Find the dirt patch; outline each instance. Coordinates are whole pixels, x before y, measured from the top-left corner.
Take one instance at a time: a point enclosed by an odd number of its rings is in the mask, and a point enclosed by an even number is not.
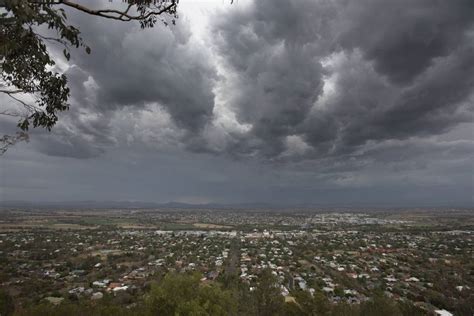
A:
[[[198,228],[207,229],[228,229],[232,228],[232,226],[228,226],[215,224],[205,223],[194,223],[193,226]]]

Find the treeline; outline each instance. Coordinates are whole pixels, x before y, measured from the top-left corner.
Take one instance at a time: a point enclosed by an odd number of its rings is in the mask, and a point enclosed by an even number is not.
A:
[[[126,305],[117,305],[111,294],[98,301],[83,299],[76,301],[66,300],[57,306],[44,302],[15,309],[13,300],[4,291],[0,295],[0,315],[5,316],[11,315],[20,316],[41,315],[52,316],[75,315],[93,316],[166,315],[198,316],[205,315],[218,316],[222,315],[269,316],[289,315],[356,316],[393,316],[397,315],[408,316],[424,315],[423,311],[409,303],[402,303],[389,299],[381,293],[377,293],[369,300],[358,305],[345,303],[331,304],[323,294],[317,292],[313,295],[305,291],[296,291],[290,295],[294,298],[286,302],[270,270],[263,272],[259,279],[259,283],[255,289],[251,291],[234,277],[225,277],[218,282],[205,283],[201,282],[199,274],[167,274],[160,282],[151,285],[149,290],[137,300]]]

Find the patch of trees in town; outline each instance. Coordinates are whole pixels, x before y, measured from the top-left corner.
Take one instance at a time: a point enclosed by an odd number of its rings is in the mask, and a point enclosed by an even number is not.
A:
[[[125,293],[120,293],[116,295],[106,295],[100,300],[74,300],[68,299],[57,305],[42,301],[31,305],[15,309],[15,305],[8,293],[4,291],[0,293],[0,314],[24,316],[37,315],[98,315],[102,316],[113,315],[231,315],[257,315],[262,316],[285,315],[361,315],[368,316],[423,315],[423,312],[411,303],[398,302],[383,295],[383,292],[377,293],[369,300],[358,305],[345,303],[331,304],[323,294],[317,292],[312,295],[306,291],[296,291],[292,294],[293,300],[286,301],[281,294],[275,278],[270,270],[264,270],[259,280],[257,287],[251,290],[232,275],[217,282],[205,283],[200,281],[201,276],[197,273],[170,273],[166,275],[158,282],[151,284],[146,292],[137,299],[124,297]],[[128,301],[129,305],[123,305]]]

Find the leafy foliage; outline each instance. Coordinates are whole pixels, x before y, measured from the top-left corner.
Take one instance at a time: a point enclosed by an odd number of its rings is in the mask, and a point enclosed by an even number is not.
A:
[[[214,285],[200,285],[200,276],[196,274],[190,276],[181,274],[168,274],[159,285],[154,285],[146,301],[150,315],[236,315],[237,305],[229,291],[223,290]]]
[[[255,292],[255,296],[257,301],[257,305],[258,315],[266,316],[267,315],[269,316],[276,315],[282,310],[284,302],[283,298],[280,294],[280,290],[275,276],[272,273],[270,269],[265,269],[262,273],[259,279],[259,283]]]
[[[8,88],[2,91],[24,105],[27,112],[26,116],[19,123],[19,127],[26,132],[30,125],[44,127],[49,130],[58,121],[57,113],[68,109],[67,102],[70,90],[67,86],[67,77],[49,69],[56,64],[51,57],[44,42],[45,37],[36,32],[37,27],[43,25],[58,32],[58,36],[55,40],[65,45],[70,44],[76,47],[84,46],[79,34],[79,30],[72,26],[67,25],[64,9],[53,9],[50,4],[38,2],[15,0],[5,0],[5,8],[6,12],[2,14],[0,40],[2,44],[0,55],[2,71],[1,73],[2,85]],[[13,95],[17,93],[30,94],[35,98],[35,104],[30,104]],[[66,58],[70,57],[69,52],[65,49]]]
[[[337,303],[330,303],[322,293],[317,292],[312,295],[306,291],[296,291],[292,293],[293,300],[285,302],[276,285],[276,277],[268,270],[264,270],[260,276],[257,288],[253,291],[249,291],[247,286],[239,287],[223,288],[221,283],[216,282],[208,283],[199,282],[201,277],[198,273],[170,273],[153,285],[143,296],[137,297],[132,301],[128,300],[122,304],[117,304],[117,298],[108,293],[101,301],[93,301],[86,299],[72,301],[66,300],[58,306],[42,302],[33,306],[13,312],[13,302],[10,296],[0,290],[0,313],[7,315],[29,316],[34,315],[67,315],[110,316],[115,315],[122,316],[133,316],[137,315],[152,316],[158,315],[169,316],[198,316],[231,315],[260,316],[265,315],[280,316],[356,316],[385,315],[410,316],[427,314],[409,302],[397,302],[387,297],[380,291],[367,301],[360,304]],[[459,315],[470,315],[463,312]]]
[[[331,310],[330,304],[326,298],[323,294],[318,292],[313,295],[306,291],[297,291],[294,295],[299,307],[302,314],[307,315],[329,315]]]
[[[4,316],[8,316],[12,314],[14,310],[14,305],[12,297],[5,291],[0,289],[0,315]]]
[[[376,293],[374,297],[368,301],[363,303],[361,306],[361,315],[374,316],[382,315],[389,316],[393,316],[402,315],[396,303],[391,300],[380,293]]]

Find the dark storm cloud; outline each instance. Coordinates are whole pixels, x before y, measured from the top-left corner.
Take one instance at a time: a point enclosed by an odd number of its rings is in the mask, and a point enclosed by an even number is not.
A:
[[[466,32],[472,25],[474,21],[474,3],[469,0],[439,1],[425,0],[380,1],[369,0],[349,1],[344,7],[343,20],[338,21],[342,27],[342,32],[338,34],[337,41],[344,47],[358,47],[363,51],[366,58],[374,62],[375,69],[380,73],[389,77],[395,84],[408,84],[433,64],[435,58],[449,56],[454,49],[466,41]]]
[[[244,142],[240,139],[236,148],[232,142],[227,149],[237,155],[246,154],[251,144],[255,154],[263,158],[280,159],[285,151],[285,140],[297,136],[309,145],[301,159],[315,159],[354,152],[369,141],[383,142],[387,140],[440,134],[462,122],[470,121],[472,113],[472,99],[474,83],[474,5],[472,1],[330,1],[256,1],[243,10],[229,11],[227,15],[217,17],[213,29],[218,35],[215,41],[218,50],[233,72],[228,80],[233,83],[227,92],[240,122],[252,124]]]
[[[33,200],[111,200],[243,202],[262,201],[277,203],[392,204],[472,205],[474,148],[472,123],[474,99],[474,2],[470,0],[385,0],[254,0],[249,4],[237,1],[231,6],[208,17],[208,28],[200,34],[183,13],[175,26],[141,30],[137,24],[108,21],[68,10],[68,20],[80,28],[86,42],[92,49],[91,56],[73,49],[71,61],[60,60],[57,69],[66,71],[71,91],[70,110],[60,115],[60,120],[51,133],[35,129],[31,131],[31,143],[13,147],[0,162],[2,199],[23,199],[26,193]],[[15,133],[16,118],[0,117],[1,133]],[[62,56],[62,48],[52,48],[57,57]],[[96,6],[104,3],[90,0],[87,5]]]
[[[77,66],[71,66],[65,73],[68,79],[69,86],[71,90],[71,96],[69,100],[70,108],[67,112],[59,114],[60,119],[51,133],[43,129],[34,129],[30,131],[31,137],[36,139],[34,145],[38,151],[47,155],[84,159],[96,157],[102,154],[115,143],[114,136],[111,132],[111,127],[112,111],[105,109],[100,109],[97,105],[97,88],[91,78],[90,74]]]
[[[253,125],[249,137],[256,138],[260,148],[256,149],[264,156],[270,158],[280,154],[285,150],[284,143],[286,136],[295,134],[298,126],[302,123],[321,92],[323,71],[320,60],[325,47],[316,41],[318,34],[324,31],[326,18],[315,2],[301,1],[298,5],[284,1],[256,1],[251,8],[226,15],[217,17],[213,30],[217,33],[216,40],[217,48],[226,59],[238,76],[230,91],[232,105],[240,122]],[[229,149],[235,151],[247,148],[239,142],[239,146]],[[251,140],[247,146],[252,146]]]
[[[465,45],[440,62],[438,66],[426,71],[426,76],[417,84],[403,91],[396,104],[388,111],[383,124],[389,125],[393,134],[408,134],[412,131],[416,131],[417,127],[422,126],[428,134],[433,134],[443,130],[454,123],[466,121],[471,122],[468,110],[472,110],[474,79],[474,36],[470,36]]]
[[[116,49],[102,60],[103,66],[98,69],[88,69],[100,88],[99,101],[112,107],[131,106],[141,106],[149,102],[156,102],[164,106],[181,128],[197,133],[211,119],[214,99],[212,91],[212,80],[215,76],[214,71],[207,63],[207,57],[186,42],[180,43],[169,29],[163,28],[157,28],[157,30],[142,31],[138,29],[129,32]],[[108,48],[98,46],[99,50]],[[130,48],[134,48],[131,52]]]
[[[256,157],[265,161],[292,161],[343,157],[362,149],[367,143],[406,139],[443,133],[460,123],[472,120],[474,78],[474,4],[467,0],[441,1],[364,1],[263,0],[253,2],[248,6],[236,5],[226,12],[211,17],[212,45],[206,48],[192,38],[192,29],[186,19],[180,19],[176,26],[166,27],[159,25],[149,30],[141,30],[137,24],[108,21],[73,11],[67,11],[71,24],[80,26],[83,37],[92,48],[91,56],[76,50],[66,72],[72,92],[70,112],[63,114],[54,134],[39,133],[40,151],[48,154],[82,158],[99,156],[108,148],[129,141],[160,142],[159,137],[149,137],[153,132],[191,151],[243,158]],[[218,92],[225,97],[223,107],[234,113],[238,123],[246,126],[245,130],[229,130],[227,126],[216,128],[215,92],[218,85],[225,86]],[[164,110],[169,117],[164,120],[159,112],[150,108],[150,104]],[[216,75],[219,62],[223,64],[222,78]],[[211,60],[211,51],[220,57],[218,64]],[[211,143],[217,136],[222,138],[219,147]],[[156,128],[151,128],[149,121],[156,117]],[[166,133],[157,132],[166,128]]]
[[[151,30],[141,30],[138,25],[106,21],[74,12],[69,13],[70,22],[81,27],[83,36],[94,50],[91,56],[75,51],[72,61],[75,65],[67,71],[73,93],[71,112],[58,128],[57,139],[50,144],[41,147],[45,153],[65,153],[64,148],[71,148],[70,156],[74,156],[74,147],[80,149],[76,156],[81,157],[103,153],[102,146],[114,145],[111,117],[125,107],[141,111],[151,103],[157,104],[166,110],[179,132],[183,146],[192,151],[244,157],[259,157],[264,160],[315,159],[354,152],[368,141],[381,141],[442,133],[459,123],[470,119],[474,72],[473,33],[474,9],[471,1],[359,1],[265,1],[256,1],[244,8],[237,6],[211,20],[211,28],[215,35],[212,48],[219,54],[226,65],[226,107],[234,112],[239,123],[250,127],[246,132],[219,130],[203,135],[204,130],[214,121],[214,89],[219,78],[207,52],[191,40],[191,30],[185,19],[172,27],[158,26]],[[217,149],[209,144],[208,135],[225,132],[227,137],[224,145]],[[288,152],[295,139],[305,147],[294,153]],[[46,150],[62,143],[61,150]],[[68,135],[77,142],[64,142]]]
[[[374,73],[370,71],[357,70],[344,61],[345,67],[336,85],[340,90],[335,103],[329,103],[327,110],[314,112],[314,116],[323,116],[330,112],[331,118],[337,120],[338,130],[338,144],[347,150],[371,140],[403,139],[415,136],[426,136],[439,134],[462,122],[470,122],[472,118],[472,101],[474,82],[474,48],[469,44],[456,51],[425,72],[415,83],[406,88],[401,89],[388,85]],[[310,129],[309,137],[314,134]],[[353,68],[357,71],[351,74]]]
[[[127,23],[105,20],[73,10],[66,10],[69,22],[73,25],[79,26],[83,39],[92,49],[90,56],[79,50],[72,50],[71,66],[66,72],[71,90],[70,109],[61,119],[53,134],[48,135],[40,131],[32,132],[40,134],[39,139],[41,143],[38,147],[41,152],[52,155],[81,158],[90,158],[101,154],[109,147],[117,144],[117,136],[113,127],[118,113],[130,115],[135,111],[147,111],[148,104],[156,104],[165,109],[180,132],[175,133],[181,135],[183,146],[204,148],[204,145],[192,145],[201,143],[200,134],[205,126],[212,119],[214,104],[213,84],[216,77],[215,69],[209,64],[209,58],[200,46],[190,42],[191,35],[188,22],[183,18],[176,26],[166,27],[159,22],[153,29],[142,30],[137,23]],[[54,55],[61,59],[62,48],[50,45]],[[92,7],[102,5],[92,1],[87,4]],[[130,124],[140,124],[131,118]],[[121,111],[127,107],[131,111]],[[122,5],[115,3],[111,5]]]
[[[84,138],[80,136],[81,130],[77,130],[76,132],[60,135],[57,134],[52,138],[48,135],[38,138],[38,143],[37,147],[38,151],[47,155],[83,159],[97,157],[105,152],[105,148],[100,146],[101,145],[95,142],[91,144]]]
[[[135,61],[123,61],[130,64],[129,73],[118,73],[115,82],[108,81],[106,85],[111,91],[109,98],[120,104],[126,103],[135,104],[141,102],[158,102],[164,106],[178,125],[182,128],[197,133],[211,119],[214,102],[214,96],[212,92],[212,81],[215,77],[214,71],[207,63],[207,57],[192,47],[180,46],[175,49],[169,49],[157,55],[155,47],[162,45],[161,40],[147,44],[143,53],[138,56]],[[123,95],[119,92],[124,84],[129,88]],[[143,33],[143,42],[148,38]]]

